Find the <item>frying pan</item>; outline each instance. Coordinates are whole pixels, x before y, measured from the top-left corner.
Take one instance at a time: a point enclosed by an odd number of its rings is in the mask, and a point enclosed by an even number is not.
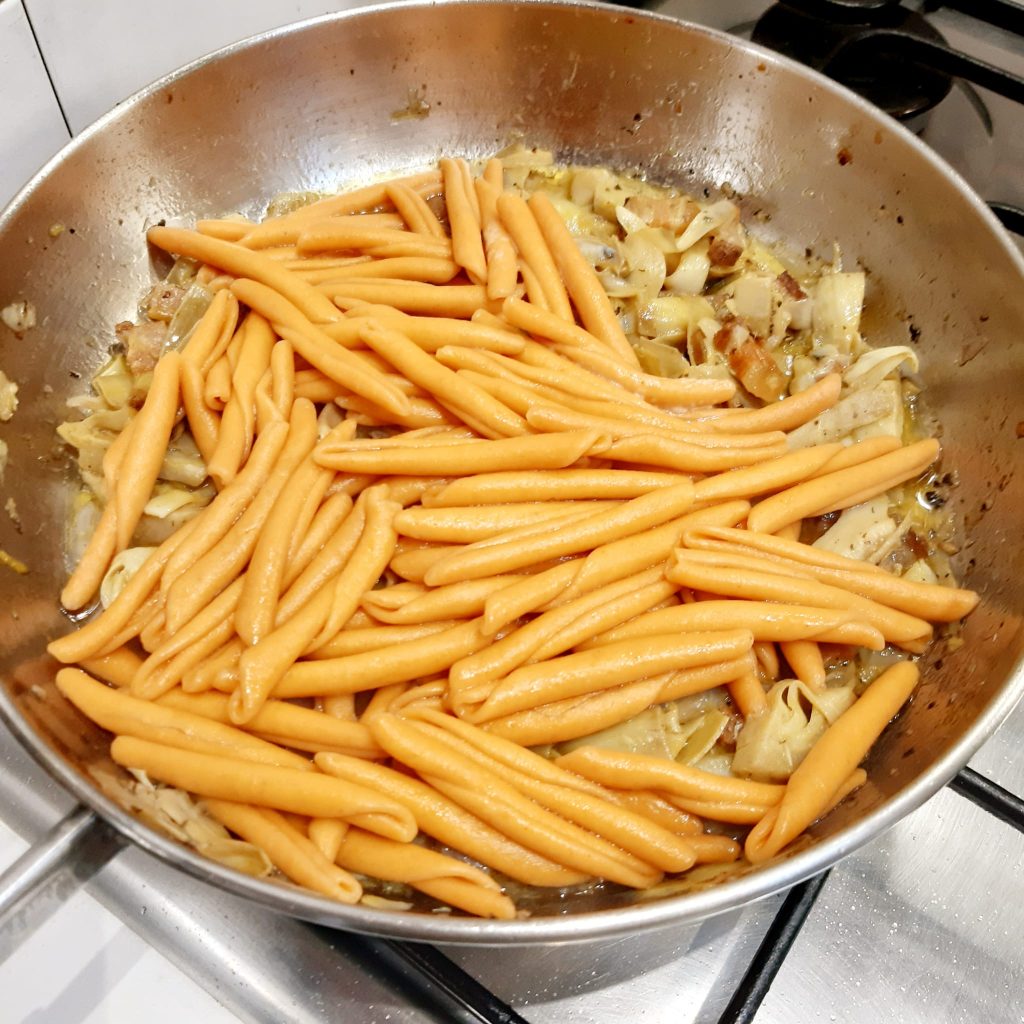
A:
[[[0,613],[0,709],[19,738],[58,780],[134,842],[202,880],[291,915],[356,931],[437,942],[495,944],[579,941],[701,920],[792,885],[823,869],[892,825],[946,783],[1009,712],[1020,695],[1024,550],[1017,542],[1024,481],[1016,471],[1024,411],[1024,262],[996,221],[963,181],[913,136],[845,90],[779,56],[721,34],[652,15],[588,3],[462,1],[369,8],[267,33],[195,63],[135,95],[72,142],[30,182],[0,219],[0,306],[21,298],[34,304],[39,324],[19,337],[0,327],[0,366],[20,385],[20,409],[0,434],[11,448],[2,497],[15,499],[22,526],[0,515],[0,546],[30,564],[29,575],[3,574]],[[553,149],[558,159],[628,168],[699,194],[704,188],[737,196],[754,233],[793,252],[828,256],[838,241],[846,266],[862,265],[869,279],[864,331],[873,344],[912,344],[920,354],[930,407],[941,421],[946,466],[959,477],[950,502],[965,528],[959,563],[966,583],[983,594],[955,653],[938,650],[925,660],[923,682],[910,705],[869,755],[869,782],[775,862],[721,879],[707,878],[653,901],[605,888],[567,901],[541,893],[526,900],[532,916],[512,923],[344,906],[279,882],[253,879],[214,864],[122,810],[109,795],[119,775],[106,754],[107,738],[66,704],[52,685],[55,666],[43,653],[46,641],[69,629],[56,600],[67,571],[65,532],[76,484],[53,430],[107,353],[114,323],[130,317],[152,274],[142,235],[147,226],[239,211],[257,217],[274,194],[293,189],[326,190],[429,163],[444,153],[481,157],[517,140]]]

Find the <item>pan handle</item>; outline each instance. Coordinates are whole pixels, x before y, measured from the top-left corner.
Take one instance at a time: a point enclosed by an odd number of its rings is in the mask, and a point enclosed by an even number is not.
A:
[[[987,204],[1008,231],[1024,236],[1024,208],[1006,203],[992,201]]]
[[[0,876],[0,963],[4,962],[13,952],[123,847],[123,842],[112,829],[84,807],[78,807],[61,820],[39,841],[32,846]]]
[[[954,78],[964,79],[1019,103],[1024,103],[1024,78],[1001,68],[939,43],[903,31],[886,29],[869,29],[840,42],[820,70],[843,83],[847,72],[854,72],[881,56],[900,59]]]

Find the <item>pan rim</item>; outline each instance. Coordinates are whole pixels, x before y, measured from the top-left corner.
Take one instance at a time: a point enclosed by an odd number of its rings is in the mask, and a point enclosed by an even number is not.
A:
[[[441,915],[399,913],[337,903],[283,883],[252,878],[211,861],[138,820],[120,808],[42,739],[17,709],[6,690],[0,689],[0,714],[32,757],[54,778],[134,844],[202,881],[278,911],[321,924],[370,934],[446,944],[496,946],[595,941],[636,932],[694,923],[777,893],[820,872],[895,825],[947,783],[1003,721],[1024,694],[1024,665],[1018,663],[987,707],[946,754],[885,803],[839,833],[781,861],[701,891],[660,898],[627,907],[505,922]],[[402,0],[323,15],[265,31],[211,52],[154,81],[85,128],[35,173],[0,214],[0,235],[53,171],[97,135],[155,95],[209,64],[290,35],[313,31],[322,24],[371,18],[387,11],[445,6],[482,7],[523,6],[610,14],[620,19],[660,23],[743,51],[788,72],[844,101],[850,111],[895,133],[962,195],[1001,245],[1010,264],[1024,281],[1024,258],[996,218],[967,182],[928,146],[852,92],[796,62],[747,41],[665,15],[580,0],[450,0],[442,5],[426,0]]]

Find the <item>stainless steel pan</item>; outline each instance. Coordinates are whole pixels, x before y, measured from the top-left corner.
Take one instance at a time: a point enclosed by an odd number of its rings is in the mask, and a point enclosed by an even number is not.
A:
[[[0,569],[0,707],[22,740],[56,777],[135,842],[201,879],[302,918],[360,931],[434,941],[502,944],[592,939],[705,918],[795,883],[878,835],[943,785],[1008,713],[1024,688],[1020,667],[1024,561],[1018,530],[1024,480],[1016,472],[1024,407],[1024,262],[984,206],[955,174],[915,138],[841,88],[779,57],[723,35],[646,14],[574,3],[486,2],[370,8],[266,34],[199,62],[138,94],[80,136],[36,176],[0,219],[0,305],[27,298],[38,310],[39,324],[20,339],[0,327],[0,366],[20,384],[21,409],[0,432],[11,448],[3,495],[16,499],[23,531],[0,514],[0,545],[31,565],[24,578]],[[211,863],[123,812],[94,785],[90,771],[108,764],[105,738],[62,702],[52,686],[53,665],[42,654],[46,640],[65,630],[56,597],[65,574],[64,531],[74,484],[53,432],[69,396],[80,392],[151,275],[142,235],[149,224],[241,211],[255,214],[279,190],[330,189],[391,170],[421,166],[447,152],[481,156],[519,139],[555,150],[560,158],[630,167],[693,190],[732,188],[760,236],[828,252],[838,240],[846,260],[869,270],[868,336],[876,343],[913,343],[921,353],[931,406],[941,417],[947,464],[960,474],[954,503],[968,530],[962,558],[967,584],[983,592],[983,604],[967,623],[959,653],[932,658],[913,703],[870,754],[870,782],[824,821],[789,856],[719,885],[635,905],[610,892],[572,902],[538,900],[528,921],[497,922],[342,906],[282,884],[252,880]],[[55,239],[48,232],[55,222],[68,228]]]

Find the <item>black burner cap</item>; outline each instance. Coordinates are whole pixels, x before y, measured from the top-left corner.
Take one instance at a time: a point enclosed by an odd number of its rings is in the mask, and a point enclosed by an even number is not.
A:
[[[946,41],[921,14],[885,0],[816,0],[812,2],[791,1],[773,5],[756,23],[752,36],[753,41],[782,53],[830,76],[901,121],[910,121],[929,111],[947,96],[952,86],[950,77],[908,62],[887,52],[883,45],[874,53],[864,39],[877,32],[880,42],[885,31],[901,31],[940,43]],[[857,59],[843,59],[842,47],[854,38],[858,39]]]

